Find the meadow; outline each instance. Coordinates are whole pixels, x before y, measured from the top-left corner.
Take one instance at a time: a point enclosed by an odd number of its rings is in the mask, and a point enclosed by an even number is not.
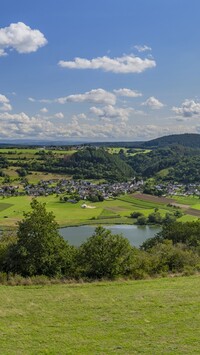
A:
[[[0,286],[0,313],[1,317],[0,330],[0,348],[2,354],[91,354],[199,354],[200,325],[200,276],[191,276],[138,281],[99,282],[88,284],[71,284],[23,286]]]
[[[38,201],[46,203],[46,207],[47,211],[52,211],[55,216],[56,220],[60,226],[73,226],[87,224],[134,224],[136,219],[130,218],[130,214],[135,211],[139,211],[146,216],[153,212],[155,208],[158,208],[163,217],[168,212],[172,212],[175,210],[166,204],[140,200],[132,195],[123,195],[118,197],[118,198],[106,200],[97,203],[87,202],[87,204],[96,208],[80,208],[85,201],[80,201],[75,204],[67,202],[60,202],[60,197],[55,195],[49,195],[51,196],[37,197]],[[15,197],[6,197],[0,199],[0,228],[6,228],[15,227],[17,222],[23,218],[23,212],[30,210],[30,203],[32,199],[30,196],[17,196]],[[183,221],[189,221],[196,220],[197,217],[185,214],[178,220]]]
[[[107,149],[110,154],[119,154],[120,151],[123,151],[124,154],[128,156],[135,156],[137,154],[145,154],[150,152],[151,151],[150,149],[146,149],[134,148],[134,152],[133,153],[129,152],[129,148],[121,147],[111,147],[107,148]]]

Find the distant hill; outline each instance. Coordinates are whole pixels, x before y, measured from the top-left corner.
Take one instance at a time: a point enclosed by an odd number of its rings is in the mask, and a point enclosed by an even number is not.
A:
[[[200,148],[200,134],[184,133],[186,134],[177,134],[173,135],[165,136],[158,138],[145,142],[142,143],[142,146],[146,148],[153,147],[165,147],[171,145],[181,145],[187,147],[196,148]]]
[[[93,179],[97,179],[116,180],[118,181],[127,179],[133,177],[134,175],[132,168],[117,155],[113,155],[109,153],[102,148],[94,148],[90,147],[79,151],[75,153],[71,156],[66,156],[63,161],[63,166],[65,166],[65,170],[75,178],[80,179],[84,178]]]

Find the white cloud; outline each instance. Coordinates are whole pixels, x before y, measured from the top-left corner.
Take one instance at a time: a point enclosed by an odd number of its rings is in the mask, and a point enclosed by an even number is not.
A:
[[[27,99],[31,102],[35,102],[36,100],[34,98],[30,97]]]
[[[45,99],[42,99],[38,100],[38,102],[43,103],[51,103],[52,101],[53,100]]]
[[[72,69],[101,69],[107,72],[120,73],[141,73],[147,69],[152,68],[156,66],[156,62],[152,59],[147,58],[143,59],[132,54],[130,55],[125,55],[121,57],[111,58],[106,56],[94,58],[90,60],[83,58],[76,57],[73,61],[65,61],[61,60],[58,64],[60,67]]]
[[[115,94],[119,96],[130,97],[134,98],[136,97],[140,97],[143,95],[140,92],[126,88],[123,88],[119,89],[113,90]]]
[[[127,121],[129,117],[129,115],[135,111],[131,108],[118,108],[111,105],[108,105],[100,109],[96,107],[91,107],[90,110],[91,113],[96,115],[97,116],[102,119],[102,118],[113,119],[117,119],[121,121]]]
[[[43,107],[43,108],[39,110],[43,113],[47,113],[48,111],[49,110],[45,107]]]
[[[135,45],[134,48],[139,52],[151,51],[152,49],[152,48],[146,45]]]
[[[7,53],[3,50],[5,49],[1,49],[0,47],[0,57],[7,56]]]
[[[164,105],[164,104],[159,101],[159,100],[152,96],[153,97],[149,97],[144,103],[142,103],[143,106],[147,106],[151,108],[152,109],[157,110],[155,109],[160,109],[165,106]]]
[[[186,118],[192,117],[195,116],[200,116],[200,103],[193,100],[186,99],[182,104],[181,107],[173,107],[172,110],[174,112],[178,115],[182,116]]]
[[[90,109],[90,113],[91,113],[97,116],[101,116],[103,114],[103,110],[94,106],[95,107],[91,107]]]
[[[64,118],[64,114],[61,112],[59,112],[55,114],[55,117],[59,119],[63,119]]]
[[[37,29],[32,29],[28,26],[22,22],[16,23],[11,23],[8,27],[0,28],[0,56],[4,56],[7,55],[7,49],[15,49],[19,53],[28,53],[37,51],[41,47],[48,43],[43,34]]]
[[[150,124],[146,125],[141,121],[141,124],[136,124],[134,120],[123,119],[127,115],[123,110],[123,116],[120,108],[112,107],[103,107],[101,112],[97,111],[99,119],[100,120],[87,118],[84,114],[74,115],[70,121],[58,120],[54,117],[51,121],[47,120],[40,116],[34,117],[29,116],[24,112],[12,114],[7,112],[0,112],[0,138],[31,138],[56,140],[69,138],[75,138],[97,140],[139,140],[155,138],[159,136],[175,133],[195,132],[199,132],[200,128],[199,125],[195,126],[190,125],[188,129],[188,124],[174,125],[174,122],[170,123],[167,119],[165,124],[161,125]],[[134,119],[135,110],[132,114]],[[121,114],[123,118],[119,118]]]
[[[100,89],[95,89],[88,92],[86,92],[83,94],[70,95],[65,97],[63,97],[56,99],[57,102],[61,104],[64,104],[68,102],[88,102],[98,104],[110,104],[112,105],[116,103],[116,98],[114,94],[99,88]]]
[[[8,98],[4,95],[0,94],[0,110],[3,111],[11,111],[12,109],[12,107]]]

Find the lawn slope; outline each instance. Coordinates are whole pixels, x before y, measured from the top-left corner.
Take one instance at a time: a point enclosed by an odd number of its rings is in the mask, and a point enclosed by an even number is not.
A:
[[[167,278],[154,280],[142,281],[112,282],[102,282],[91,284],[81,284],[42,286],[0,286],[0,348],[2,354],[121,354],[199,354],[200,326],[200,276],[191,277]]]

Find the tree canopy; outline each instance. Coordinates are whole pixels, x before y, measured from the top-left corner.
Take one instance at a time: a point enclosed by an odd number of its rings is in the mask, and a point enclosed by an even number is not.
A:
[[[72,248],[59,234],[58,229],[58,225],[52,212],[47,212],[46,209],[45,204],[40,203],[34,199],[31,203],[31,212],[24,213],[24,219],[18,223],[17,239],[17,243],[11,248],[7,262],[8,269],[9,269],[24,276],[41,275],[53,276],[58,275],[67,274],[67,270],[70,268],[73,255]]]
[[[134,252],[134,248],[132,247],[127,239],[118,234],[112,234],[111,231],[104,228],[100,226],[96,228],[95,233],[86,242],[82,244],[79,250],[78,258],[78,262],[83,271],[84,275],[90,278],[96,278],[100,279],[105,277],[108,278],[113,278],[117,277],[121,275],[129,275],[131,270]]]

